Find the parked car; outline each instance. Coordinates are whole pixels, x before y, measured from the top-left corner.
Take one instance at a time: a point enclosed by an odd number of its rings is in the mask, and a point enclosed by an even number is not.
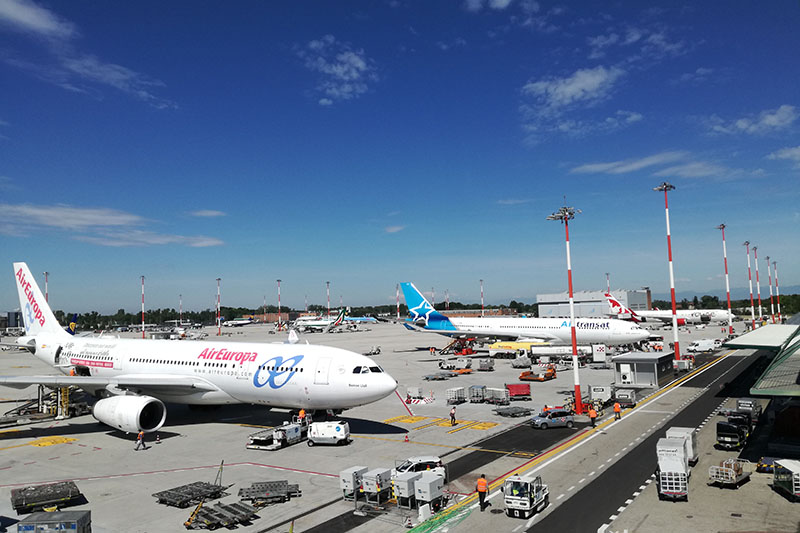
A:
[[[392,477],[402,473],[411,472],[420,472],[431,471],[445,478],[445,469],[442,460],[437,456],[415,456],[409,458],[398,465],[392,471]]]
[[[572,428],[574,425],[574,417],[570,412],[563,410],[549,410],[551,411],[534,416],[531,421],[532,427],[540,429],[546,429],[550,427],[563,427]]]

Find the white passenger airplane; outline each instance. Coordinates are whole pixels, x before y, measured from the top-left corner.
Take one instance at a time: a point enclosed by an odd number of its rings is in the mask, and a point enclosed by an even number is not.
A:
[[[306,316],[297,318],[294,323],[294,328],[299,330],[302,332],[328,332],[342,324],[345,318],[345,309],[340,309],[335,318],[326,318],[311,316]]]
[[[94,405],[93,415],[98,421],[127,432],[156,431],[165,423],[166,414],[165,402],[200,405],[251,404],[298,409],[339,411],[380,400],[395,391],[397,383],[368,357],[338,348],[300,344],[245,343],[73,337],[61,328],[25,263],[14,263],[14,271],[25,328],[25,336],[17,339],[17,343],[41,360],[68,375],[46,375],[19,377],[0,376],[0,385],[18,388],[41,384],[51,387],[76,386],[100,398]]]
[[[239,327],[252,324],[256,322],[250,318],[242,318],[238,319],[227,320],[222,322],[222,326],[229,327]]]
[[[609,305],[609,314],[618,318],[635,322],[651,322],[658,321],[666,323],[671,323],[672,319],[672,310],[647,310],[633,311],[625,306],[610,294],[606,292],[605,296]],[[723,323],[728,321],[728,312],[721,309],[703,309],[701,310],[676,310],[677,324],[679,326],[690,324],[697,324],[713,322]]]
[[[447,317],[437,312],[413,284],[405,281],[401,285],[413,324],[404,323],[410,329],[418,328],[425,331],[433,332],[452,337],[463,338],[472,337],[481,339],[531,341],[549,342],[554,345],[564,345],[571,344],[571,328],[569,319],[545,318],[479,317],[477,318]],[[576,333],[577,343],[582,345],[595,344],[618,345],[635,343],[645,340],[649,337],[649,332],[635,324],[615,319],[576,318]]]

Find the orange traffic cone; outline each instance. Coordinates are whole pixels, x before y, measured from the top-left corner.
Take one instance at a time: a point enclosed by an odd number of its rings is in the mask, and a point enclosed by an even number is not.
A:
[[[404,438],[404,442],[407,443],[409,442],[409,438],[407,434],[406,434]]]
[[[159,434],[156,435],[155,444],[161,444],[160,438]]]

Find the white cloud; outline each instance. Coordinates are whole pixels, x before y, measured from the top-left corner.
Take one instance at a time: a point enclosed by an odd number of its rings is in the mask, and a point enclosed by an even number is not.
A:
[[[0,24],[36,38],[44,45],[46,52],[45,58],[34,61],[26,59],[23,54],[13,48],[4,49],[0,59],[7,64],[31,73],[40,79],[73,92],[98,95],[98,87],[110,87],[159,109],[176,107],[173,102],[157,96],[151,92],[154,87],[164,87],[164,83],[120,65],[104,62],[93,55],[80,52],[76,49],[75,42],[80,35],[73,24],[29,0],[0,0]]]
[[[0,230],[2,234],[18,236],[27,232],[40,232],[56,229],[60,231],[68,231],[74,239],[104,246],[138,246],[172,244],[194,247],[214,246],[223,244],[222,240],[206,236],[190,236],[163,234],[137,228],[151,222],[138,215],[110,208],[90,208],[65,205],[0,204],[0,212],[14,223]]]
[[[0,4],[0,23],[18,31],[24,32],[44,37],[61,39],[74,37],[77,33],[74,25],[62,19],[46,9],[40,7],[28,0],[2,0]]]
[[[732,171],[724,167],[708,162],[691,162],[685,164],[672,166],[652,174],[657,177],[671,177],[694,178],[731,175]]]
[[[752,116],[731,120],[725,120],[715,115],[710,118],[708,122],[710,129],[713,133],[730,134],[743,133],[757,135],[762,135],[788,128],[799,117],[796,108],[791,105],[785,104],[774,110],[766,110],[761,112],[756,116]]]
[[[495,10],[503,10],[513,3],[513,0],[464,0],[464,6],[468,11],[475,12],[481,11],[486,6]]]
[[[191,216],[200,217],[217,217],[226,216],[226,213],[216,210],[197,210],[189,213]]]
[[[605,52],[604,49],[618,42],[620,39],[619,35],[615,33],[612,33],[606,36],[602,35],[587,38],[587,42],[592,49],[590,55],[590,59],[596,59],[604,56]]]
[[[591,173],[622,174],[636,171],[653,166],[661,165],[686,159],[688,155],[687,152],[679,151],[668,151],[637,159],[632,159],[602,163],[592,163],[581,165],[570,170],[571,173]]]
[[[531,202],[532,200],[528,198],[513,198],[509,199],[505,199],[497,200],[497,205],[506,205],[506,206],[526,204]]]
[[[770,154],[767,158],[773,160],[788,160],[794,163],[795,168],[800,168],[800,146],[795,147],[789,147],[783,148],[774,152]]]
[[[385,227],[385,232],[388,233],[396,233],[401,231],[405,229],[406,226],[400,225],[394,225],[396,226],[391,226]]]
[[[706,82],[715,71],[714,69],[702,67],[698,67],[695,71],[683,74],[676,79],[673,83],[683,83],[698,84]]]
[[[373,61],[367,57],[363,49],[353,49],[349,44],[339,41],[332,35],[326,35],[319,39],[310,41],[305,47],[297,51],[298,56],[303,59],[306,67],[320,76],[317,89],[324,96],[318,100],[319,105],[328,106],[337,101],[354,99],[359,97],[368,91],[370,84],[378,81],[377,70]]]
[[[662,32],[652,33],[643,40],[642,51],[647,55],[656,57],[671,56],[677,56],[686,52],[686,45],[684,41],[670,42],[666,35]]]
[[[467,44],[466,40],[460,37],[458,37],[449,42],[439,41],[435,45],[445,52],[451,49],[461,47],[465,47]]]
[[[569,107],[577,105],[589,106],[606,98],[612,91],[616,83],[626,72],[616,67],[605,68],[601,66],[589,69],[580,69],[568,76],[562,78],[550,77],[535,81],[528,82],[522,89],[523,94],[533,97],[540,112],[552,114],[556,114]]]

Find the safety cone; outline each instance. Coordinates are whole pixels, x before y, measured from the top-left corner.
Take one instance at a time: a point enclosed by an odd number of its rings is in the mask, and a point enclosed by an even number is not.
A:
[[[406,434],[404,438],[404,442],[407,443],[409,442],[409,438],[407,434]]]
[[[159,434],[156,435],[155,444],[161,444],[160,438]]]

